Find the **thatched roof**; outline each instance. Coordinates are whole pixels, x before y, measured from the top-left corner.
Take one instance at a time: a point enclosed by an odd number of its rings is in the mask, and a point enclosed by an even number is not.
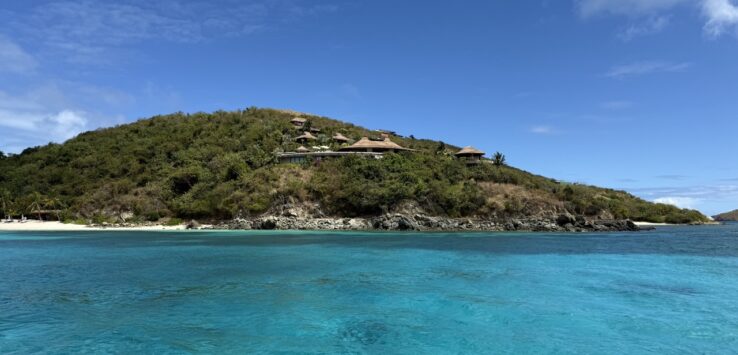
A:
[[[470,146],[468,146],[466,147],[465,147],[455,154],[457,156],[473,156],[477,155],[482,156],[486,153]]]
[[[336,133],[332,138],[333,140],[338,141],[346,142],[350,140],[349,139],[340,133]]]
[[[301,123],[301,124],[306,122],[307,120],[307,119],[300,117],[295,117],[289,122],[296,123]]]
[[[311,151],[307,148],[303,146],[301,146],[296,149],[296,152],[305,153],[303,152],[308,152]]]
[[[392,142],[388,137],[381,141],[373,141],[366,137],[362,137],[359,141],[348,147],[341,148],[341,150],[380,150],[378,151],[387,150],[410,150]]]
[[[295,138],[295,140],[315,140],[318,138],[314,136],[309,132],[304,132],[303,134]]]

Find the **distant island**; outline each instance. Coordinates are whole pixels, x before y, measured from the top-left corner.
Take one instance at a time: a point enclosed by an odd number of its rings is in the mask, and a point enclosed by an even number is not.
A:
[[[738,210],[733,210],[735,211],[728,212],[714,216],[713,217],[714,221],[725,222],[738,221]]]
[[[646,201],[625,192],[554,180],[509,166],[503,153],[488,154],[472,147],[461,148],[440,141],[404,136],[388,130],[372,130],[324,117],[285,110],[251,108],[230,112],[162,115],[119,126],[83,133],[67,142],[25,149],[21,154],[0,155],[0,214],[13,218],[24,217],[73,223],[119,226],[150,224],[210,223],[219,228],[243,229],[514,230],[547,231],[582,231],[637,230],[632,221],[663,223],[706,223],[709,219],[699,212]]]

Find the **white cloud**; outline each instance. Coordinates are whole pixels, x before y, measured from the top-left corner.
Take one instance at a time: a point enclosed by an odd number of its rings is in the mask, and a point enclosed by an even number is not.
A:
[[[48,85],[33,89],[18,95],[14,95],[0,91],[0,129],[2,137],[0,141],[0,150],[12,152],[17,152],[28,146],[41,145],[50,142],[63,142],[90,128],[93,116],[83,110],[75,109],[76,105],[70,103],[69,94],[63,90],[70,88]],[[99,119],[94,126],[101,124]]]
[[[670,22],[670,16],[653,16],[640,23],[632,23],[617,36],[622,40],[627,42],[637,37],[656,34],[662,32],[667,27]]]
[[[738,185],[721,182],[712,185],[696,186],[668,187],[646,188],[629,188],[628,191],[640,197],[651,201],[675,205],[686,208],[698,209],[709,214],[715,214],[735,209],[738,202]]]
[[[580,17],[589,18],[600,15],[609,15],[624,16],[634,19],[642,18],[648,16],[655,16],[651,22],[647,21],[639,25],[631,25],[621,36],[625,39],[630,39],[638,35],[655,33],[661,31],[667,24],[660,15],[670,11],[681,5],[690,5],[693,10],[701,12],[706,21],[704,32],[711,36],[716,37],[732,30],[738,36],[738,5],[735,0],[575,0],[575,4]]]
[[[64,141],[75,136],[81,132],[86,128],[88,120],[85,116],[85,112],[77,112],[68,110],[64,110],[48,118],[47,120],[51,125],[51,131],[52,137],[56,138],[59,141]]]
[[[17,134],[36,135],[44,137],[46,141],[63,142],[85,130],[88,120],[84,112],[65,110],[55,113],[29,112],[17,112],[0,109],[0,126],[24,132],[11,132]]]
[[[703,13],[709,19],[705,26],[705,31],[712,36],[718,36],[724,33],[730,29],[733,29],[738,34],[738,7],[729,0],[703,0]]]
[[[694,209],[696,205],[700,202],[700,200],[692,197],[687,197],[675,196],[673,197],[664,197],[658,198],[653,200],[653,202],[671,205],[681,208]]]
[[[622,79],[628,77],[649,74],[663,72],[681,72],[689,68],[691,64],[686,62],[678,63],[651,61],[646,61],[642,62],[637,62],[625,65],[616,66],[610,69],[605,75],[605,76],[618,79]]]
[[[36,60],[19,46],[5,36],[0,35],[0,72],[7,72],[24,74],[31,72],[36,68],[37,64]]]

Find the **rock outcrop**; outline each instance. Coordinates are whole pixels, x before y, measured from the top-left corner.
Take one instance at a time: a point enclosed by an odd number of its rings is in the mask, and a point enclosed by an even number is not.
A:
[[[346,218],[278,216],[269,215],[252,218],[240,218],[214,225],[213,229],[270,230],[331,230],[335,231],[350,230],[420,231],[522,231],[545,232],[595,232],[618,231],[640,231],[639,227],[629,220],[589,220],[580,216],[562,215],[555,219],[536,218],[532,219],[522,219],[494,220],[467,218],[453,218],[430,216],[422,214],[411,215],[398,213],[389,213],[381,216],[365,218]]]

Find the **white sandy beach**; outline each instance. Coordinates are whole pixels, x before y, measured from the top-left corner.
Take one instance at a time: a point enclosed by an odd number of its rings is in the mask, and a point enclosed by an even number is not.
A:
[[[0,231],[88,231],[111,230],[126,230],[147,231],[178,230],[184,230],[186,229],[184,225],[172,226],[165,226],[161,225],[157,226],[120,227],[109,228],[97,227],[90,227],[85,225],[71,224],[66,224],[55,221],[45,221],[29,220],[24,223],[21,223],[17,221],[10,223],[0,222]]]

